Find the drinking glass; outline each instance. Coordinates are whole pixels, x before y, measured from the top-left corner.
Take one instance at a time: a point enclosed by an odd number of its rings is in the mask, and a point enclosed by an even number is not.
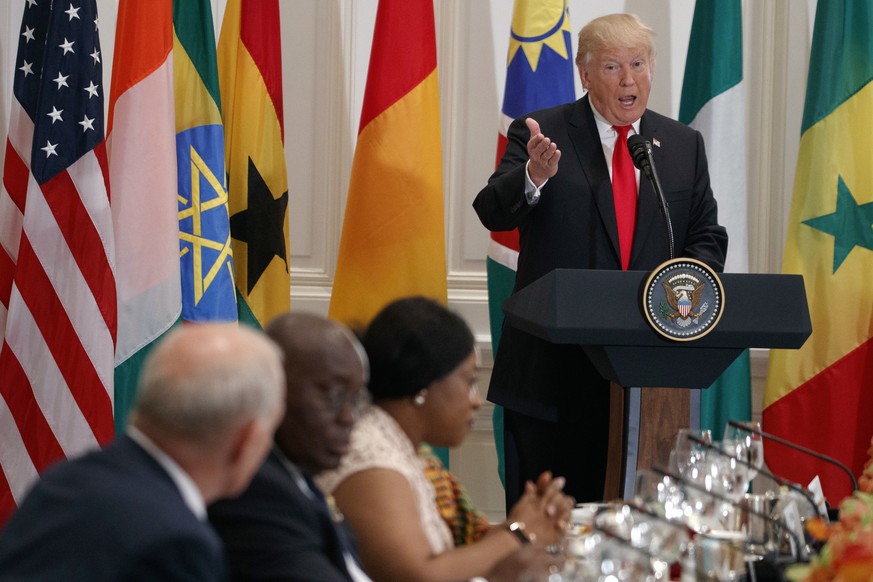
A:
[[[727,443],[732,442],[742,443],[742,447],[737,449],[738,452],[745,456],[739,457],[750,465],[749,472],[749,480],[751,481],[758,473],[763,466],[764,459],[763,442],[760,432],[761,428],[759,422],[744,422],[737,426],[728,422],[725,428],[723,442]]]
[[[712,444],[712,435],[710,430],[706,429],[693,429],[683,428],[678,431],[673,453],[671,453],[671,469],[675,469],[678,473],[684,477],[689,470],[695,465],[702,461],[706,456],[706,447],[693,440],[692,437],[704,442],[707,444]]]

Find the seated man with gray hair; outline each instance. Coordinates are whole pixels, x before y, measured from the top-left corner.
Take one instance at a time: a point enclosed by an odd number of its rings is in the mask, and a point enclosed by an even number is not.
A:
[[[259,331],[229,325],[200,324],[177,328],[153,349],[142,371],[138,397],[128,431],[104,449],[52,467],[36,483],[0,535],[0,580],[225,580],[228,574],[222,544],[206,520],[206,504],[242,492],[266,455],[285,405],[282,357],[277,347]]]

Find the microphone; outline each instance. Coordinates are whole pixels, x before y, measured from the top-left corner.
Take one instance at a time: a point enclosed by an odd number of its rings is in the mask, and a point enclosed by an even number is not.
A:
[[[673,230],[668,207],[655,166],[653,156],[652,143],[647,139],[637,134],[628,137],[627,143],[631,157],[635,166],[642,171],[651,182],[656,194],[661,212],[665,222],[667,243],[669,259],[673,259],[675,255]]]
[[[774,435],[733,420],[728,420],[729,425],[759,436],[790,448],[799,451],[837,467],[846,473],[851,481],[853,491],[858,491],[858,483],[852,471],[845,465],[836,459],[797,444]]]

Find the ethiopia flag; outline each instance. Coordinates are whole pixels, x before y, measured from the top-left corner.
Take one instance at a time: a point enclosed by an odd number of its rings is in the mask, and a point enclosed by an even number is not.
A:
[[[218,48],[222,111],[225,131],[225,158],[228,174],[228,201],[240,320],[262,328],[273,317],[290,309],[290,289],[287,209],[288,193],[283,137],[281,50],[278,0],[230,0],[225,11]]]
[[[329,312],[330,317],[347,323],[365,325],[385,305],[395,299],[411,295],[425,295],[446,304],[447,297],[441,142],[433,0],[379,0],[367,81]]]
[[[763,415],[763,429],[840,460],[857,475],[861,473],[873,430],[873,227],[873,168],[869,129],[873,119],[873,9],[869,1],[819,1],[816,12],[801,137],[783,267],[783,272],[804,275],[813,331],[801,350],[771,352]],[[850,490],[849,478],[836,468],[775,444],[766,444],[765,460],[776,473],[803,484],[818,474],[829,502],[835,506]]]
[[[116,279],[118,302],[118,338],[115,359],[115,432],[123,432],[128,412],[133,402],[140,369],[145,356],[159,337],[178,321],[181,311],[179,244],[172,53],[172,0],[122,0],[119,5],[110,97],[107,145],[112,199],[111,207],[115,237]]]
[[[219,85],[212,14],[209,0],[173,0],[174,46],[173,50],[178,198],[178,212],[182,290],[182,316],[185,321],[237,321],[237,314],[227,200],[224,152],[224,132],[221,118]]]
[[[748,273],[747,198],[745,112],[745,85],[743,81],[742,18],[741,0],[706,0],[696,2],[693,18],[681,98],[679,120],[700,131],[705,141],[712,185],[718,204],[720,223],[726,227],[730,236],[730,250],[725,267],[726,272]],[[749,353],[746,349],[709,389],[700,391],[700,425],[720,437],[728,420],[751,420],[751,378]]]
[[[506,149],[508,128],[514,119],[535,110],[575,101],[574,73],[569,14],[566,0],[516,0],[510,33],[504,98],[500,119],[496,161],[500,161]],[[518,230],[503,232],[492,232],[486,258],[490,320],[493,353],[497,354],[504,317],[501,306],[511,293],[514,285],[519,249]],[[494,414],[494,430],[501,481],[504,475],[503,454],[503,409],[497,405]]]

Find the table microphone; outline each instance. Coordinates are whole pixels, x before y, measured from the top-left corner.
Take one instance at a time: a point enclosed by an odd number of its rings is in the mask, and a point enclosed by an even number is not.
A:
[[[688,435],[688,439],[698,445],[716,453],[721,456],[733,459],[742,466],[752,469],[776,482],[780,486],[785,487],[802,495],[807,502],[811,505],[814,515],[819,515],[819,510],[812,495],[807,489],[789,481],[769,471],[754,465],[745,460],[741,459],[722,450],[720,448],[697,437],[692,435]]]
[[[858,484],[854,475],[848,467],[836,459],[823,454],[777,436],[749,426],[733,420],[728,420],[729,425],[783,445],[794,450],[799,451],[837,467],[846,473],[851,481],[853,491],[858,491]]]
[[[628,137],[627,142],[631,157],[635,166],[642,171],[651,182],[656,194],[661,212],[665,222],[668,251],[668,259],[673,259],[675,255],[674,246],[674,236],[668,207],[658,175],[654,164],[652,142],[637,133]]]

